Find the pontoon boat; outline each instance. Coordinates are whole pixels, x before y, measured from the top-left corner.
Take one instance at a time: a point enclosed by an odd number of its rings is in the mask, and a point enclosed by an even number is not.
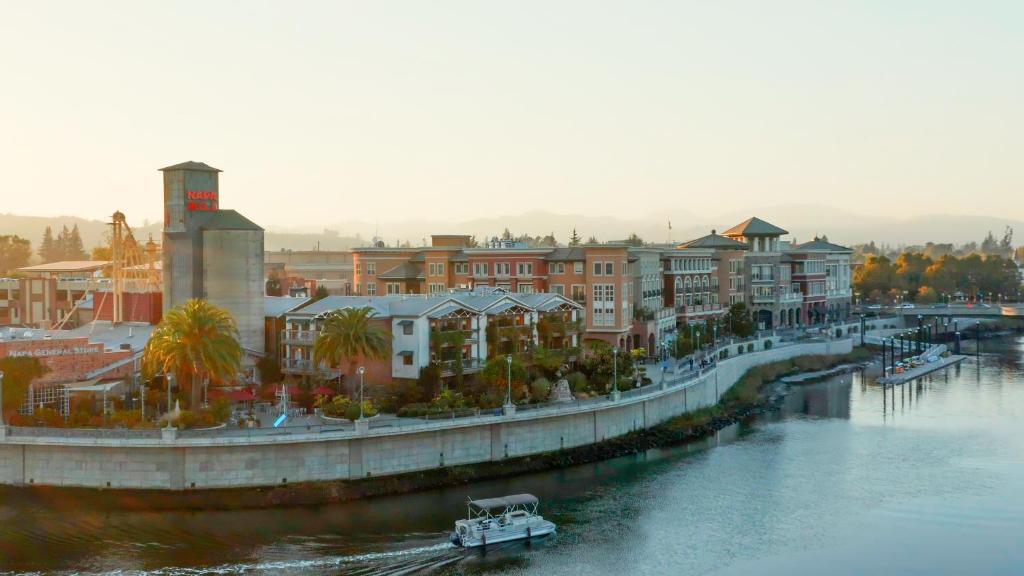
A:
[[[556,525],[537,514],[539,501],[535,496],[528,494],[519,494],[504,497],[475,500],[469,499],[467,506],[468,510],[466,519],[456,521],[455,531],[451,535],[451,541],[458,546],[467,547],[485,546],[489,544],[544,536],[555,532]]]

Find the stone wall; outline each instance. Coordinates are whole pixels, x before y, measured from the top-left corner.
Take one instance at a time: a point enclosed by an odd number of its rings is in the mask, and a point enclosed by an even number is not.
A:
[[[626,395],[617,402],[604,401],[539,410],[526,410],[509,417],[491,416],[430,423],[408,430],[394,428],[374,429],[360,435],[350,432],[300,434],[243,438],[112,439],[0,436],[0,484],[16,485],[29,484],[107,488],[150,488],[176,490],[235,487],[271,486],[295,482],[339,480],[388,475],[523,456],[590,444],[663,423],[672,417],[714,404],[751,367],[800,355],[848,353],[852,348],[852,339],[779,346],[719,361],[717,368],[683,385],[654,390],[635,396]]]

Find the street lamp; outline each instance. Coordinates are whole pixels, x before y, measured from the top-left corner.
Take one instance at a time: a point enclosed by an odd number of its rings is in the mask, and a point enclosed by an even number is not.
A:
[[[357,371],[360,377],[360,387],[359,408],[360,406],[359,414],[359,418],[361,421],[364,417],[363,409],[364,393],[364,381],[365,367],[360,366]]]
[[[166,373],[165,378],[167,385],[167,429],[171,428],[171,390],[173,375],[172,373]]]
[[[513,356],[510,353],[506,358],[507,366],[507,393],[506,406],[512,406],[511,393],[512,371]]]
[[[3,404],[2,393],[4,373],[3,371],[0,371],[0,428],[4,427],[3,412]]]
[[[617,358],[619,351],[618,346],[613,349],[613,398],[617,399],[619,395],[617,384]]]

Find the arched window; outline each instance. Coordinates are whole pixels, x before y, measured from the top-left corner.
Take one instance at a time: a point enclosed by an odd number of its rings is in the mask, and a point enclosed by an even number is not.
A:
[[[691,279],[688,275],[685,279],[685,291],[687,292],[691,292],[692,290],[692,286]]]
[[[682,292],[683,282],[682,283],[682,278],[678,276],[677,275],[674,281],[674,290],[677,294]]]
[[[707,288],[708,290],[710,284],[709,277],[705,275],[703,278],[703,282],[702,282],[704,290],[707,291]]]

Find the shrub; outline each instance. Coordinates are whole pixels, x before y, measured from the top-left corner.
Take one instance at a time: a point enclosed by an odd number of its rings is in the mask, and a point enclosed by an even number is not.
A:
[[[339,395],[333,398],[330,402],[326,403],[323,407],[323,414],[329,417],[339,418],[343,418],[347,417],[346,414],[351,403],[347,397]]]
[[[572,372],[566,376],[570,389],[574,394],[586,392],[590,390],[590,386],[586,377],[582,372]]]
[[[542,377],[533,381],[530,386],[530,396],[533,401],[540,402],[547,399],[551,391],[552,386],[550,381]]]
[[[350,420],[355,420],[359,418],[360,414],[360,406],[358,402],[356,402],[349,405],[345,413],[345,417]],[[362,405],[363,417],[370,417],[376,415],[377,411],[370,400],[363,400]]]
[[[766,350],[770,350],[773,346],[773,341],[771,340],[766,340],[764,343],[764,349]]]

